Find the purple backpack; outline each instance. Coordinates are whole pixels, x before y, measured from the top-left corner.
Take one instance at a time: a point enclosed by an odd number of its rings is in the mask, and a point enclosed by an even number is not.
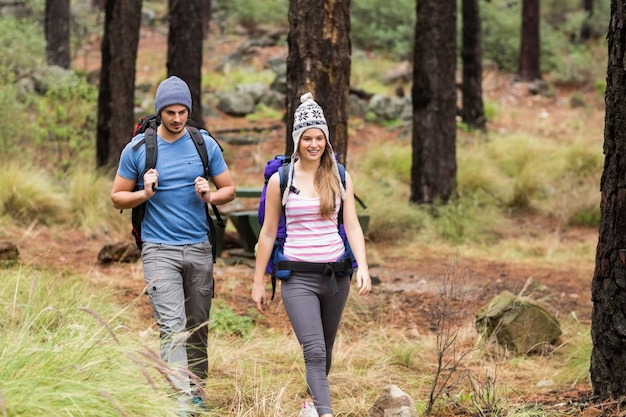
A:
[[[275,172],[279,172],[280,186],[280,195],[283,196],[287,183],[287,179],[291,157],[286,155],[277,155],[267,162],[264,172],[264,184],[261,195],[258,210],[258,215],[259,223],[262,227],[265,216],[266,188],[270,178]],[[283,254],[283,247],[284,241],[287,235],[285,219],[285,208],[283,205],[282,210],[282,214],[280,218],[276,238],[272,252],[266,268],[266,272],[271,275],[272,287],[272,299],[274,298],[276,282],[276,278],[284,280],[289,278],[291,271],[277,268],[278,262],[287,260]],[[341,206],[338,218],[339,225],[338,230],[346,248],[345,256],[352,258],[353,268],[357,266],[353,255],[346,237],[343,222],[343,206]],[[345,188],[345,167],[338,163],[338,167],[342,183]],[[365,208],[361,200],[357,198],[357,201]]]

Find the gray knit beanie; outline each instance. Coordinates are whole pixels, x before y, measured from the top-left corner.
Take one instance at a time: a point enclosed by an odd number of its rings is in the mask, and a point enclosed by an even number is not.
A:
[[[175,76],[171,76],[160,83],[157,89],[154,106],[156,114],[159,115],[164,108],[171,105],[178,104],[185,106],[191,114],[192,108],[192,102],[190,90],[185,81]]]

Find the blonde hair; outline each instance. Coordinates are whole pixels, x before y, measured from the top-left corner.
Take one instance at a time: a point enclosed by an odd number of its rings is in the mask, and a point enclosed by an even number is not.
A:
[[[337,196],[342,196],[342,187],[338,181],[338,177],[334,172],[336,164],[334,155],[331,147],[326,146],[320,161],[320,165],[317,171],[315,182],[320,198],[320,214],[323,219],[330,219],[336,208],[336,200]]]

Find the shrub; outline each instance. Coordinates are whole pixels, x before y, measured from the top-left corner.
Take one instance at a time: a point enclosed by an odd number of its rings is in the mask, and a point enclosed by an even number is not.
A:
[[[265,0],[261,2],[253,0],[217,0],[214,8],[225,12],[227,21],[234,23],[238,23],[249,28],[253,28],[259,25],[267,25],[281,27],[286,27],[288,24],[288,0]]]
[[[361,49],[383,51],[388,52],[392,57],[406,59],[412,55],[415,32],[416,14],[415,2],[411,0],[395,0],[392,8],[387,1],[379,0],[353,0],[351,6],[351,38],[354,46]]]

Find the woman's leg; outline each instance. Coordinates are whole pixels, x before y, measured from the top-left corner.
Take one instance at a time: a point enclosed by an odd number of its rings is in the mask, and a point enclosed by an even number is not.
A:
[[[281,296],[294,331],[303,349],[306,371],[308,390],[311,394],[319,414],[332,414],[332,409],[327,374],[330,369],[330,364],[332,356],[332,348],[349,289],[349,279],[338,279],[339,293],[333,295],[329,277],[319,274],[292,273],[289,279],[281,283]]]
[[[330,371],[332,363],[332,359],[333,347],[344,309],[350,289],[350,277],[337,277],[338,293],[334,295],[330,286],[325,289],[320,296],[322,325],[324,330],[324,336],[326,348],[326,370],[327,376]]]

